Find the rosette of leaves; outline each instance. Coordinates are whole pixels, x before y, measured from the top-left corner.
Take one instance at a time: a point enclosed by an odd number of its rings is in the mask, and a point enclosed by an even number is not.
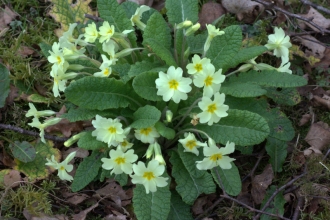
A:
[[[107,117],[126,117],[127,126],[137,129],[154,126],[162,137],[160,138],[163,154],[168,156],[167,165],[171,164],[171,175],[177,184],[174,190],[168,187],[158,188],[155,193],[147,194],[141,185],[134,188],[133,205],[138,219],[151,219],[155,218],[168,219],[187,219],[192,218],[188,208],[201,193],[207,194],[216,192],[216,184],[230,195],[237,196],[241,190],[241,181],[238,169],[233,162],[231,170],[223,170],[219,167],[211,172],[197,169],[195,162],[203,159],[201,150],[199,156],[185,152],[176,139],[184,137],[180,130],[192,128],[205,132],[217,143],[225,145],[229,141],[241,146],[252,146],[267,140],[266,147],[274,170],[280,173],[286,154],[286,142],[292,139],[294,134],[291,123],[278,108],[270,108],[267,101],[271,99],[284,105],[285,94],[275,93],[276,88],[283,88],[284,93],[307,83],[302,77],[272,70],[258,72],[253,70],[228,77],[219,90],[226,95],[225,104],[229,106],[228,116],[211,126],[200,124],[194,127],[188,114],[201,112],[198,106],[192,106],[195,101],[203,96],[197,88],[188,94],[189,98],[177,104],[171,101],[165,102],[158,96],[155,82],[159,71],[165,71],[171,66],[185,68],[193,54],[188,51],[201,54],[207,35],[202,33],[186,37],[182,29],[174,30],[175,25],[187,20],[197,23],[198,19],[198,0],[166,0],[167,21],[158,11],[151,10],[143,14],[142,21],[147,25],[142,34],[142,42],[137,42],[146,49],[133,52],[131,56],[121,58],[113,68],[113,77],[103,78],[88,76],[81,77],[70,84],[65,91],[66,100],[74,105],[64,117],[72,121],[93,119],[97,114]],[[214,38],[209,49],[205,55],[217,69],[221,68],[223,73],[232,68],[265,52],[267,48],[259,46],[242,49],[242,34],[240,26],[229,26],[223,30],[225,34]],[[93,151],[91,155],[83,160],[78,167],[72,186],[72,191],[78,191],[97,178],[111,177],[101,169],[101,158],[108,155],[109,149],[106,144],[96,140],[89,132],[85,132],[78,142],[78,146]],[[119,32],[132,29],[130,18],[138,7],[135,3],[127,2],[119,5],[116,0],[98,0],[98,10],[101,18],[116,28]],[[143,156],[148,146],[135,140],[133,147],[138,155]],[[165,110],[173,111],[173,122],[165,122]],[[132,31],[127,37],[131,45],[136,45],[136,35]],[[121,174],[118,181],[122,184],[127,183],[127,176]],[[92,56],[99,57],[101,48],[100,51]],[[218,176],[222,179],[222,184],[219,183]]]

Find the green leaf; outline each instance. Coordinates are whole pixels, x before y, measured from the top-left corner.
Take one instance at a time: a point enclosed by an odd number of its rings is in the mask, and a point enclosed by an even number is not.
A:
[[[162,122],[158,121],[155,125],[155,127],[159,134],[169,140],[173,139],[175,136],[175,130],[174,130],[171,128],[165,126]]]
[[[132,77],[128,76],[128,73],[131,67],[130,64],[126,63],[123,64],[117,64],[112,66],[112,71],[117,72],[120,77],[121,80],[125,83],[127,83],[130,79]]]
[[[125,30],[133,30],[131,22],[129,18],[127,18],[126,13],[122,6],[118,4],[119,3],[115,0],[97,0],[98,11],[100,15],[100,17],[105,20],[103,21],[108,21],[111,26],[112,23],[115,27],[115,31],[118,32],[122,32]],[[127,36],[131,43],[132,47],[136,47],[136,43],[137,41],[136,37],[135,32],[130,32]]]
[[[68,112],[61,115],[62,118],[66,118],[67,119],[71,122],[81,121],[85,120],[89,120],[93,118],[97,115],[99,115],[103,117],[114,118],[112,117],[116,117],[121,114],[119,113],[121,112],[116,109],[106,110],[100,111],[102,110],[94,110],[90,109],[78,108],[75,109],[71,108]]]
[[[279,193],[278,193],[270,204],[265,210],[266,213],[271,213],[276,215],[283,216],[284,214],[284,206],[286,202],[285,200],[282,192],[281,192]],[[277,187],[272,185],[267,191],[266,195],[262,203],[262,206],[264,206],[268,199],[273,195],[277,188]],[[270,220],[274,219],[274,218],[268,215],[266,215],[262,214],[260,219],[263,220]]]
[[[155,81],[158,77],[158,73],[154,72],[146,72],[141,74],[140,74],[134,78],[132,85],[136,93],[140,95],[139,96],[145,99],[152,101],[161,101],[162,99],[162,97],[157,95],[157,90],[156,86]]]
[[[253,152],[253,148],[255,147],[251,146],[245,146],[235,145],[235,150],[239,150],[242,154],[247,155],[251,155]]]
[[[176,189],[181,196],[184,202],[188,204],[192,205],[198,196],[203,193],[209,194],[215,192],[216,188],[211,175],[205,171],[204,175],[203,175],[198,178],[194,177],[192,174],[185,166],[177,152],[173,151],[171,153],[170,161],[173,166],[172,169],[172,176],[174,177],[177,184]]]
[[[121,186],[125,186],[127,183],[128,179],[128,175],[124,173],[115,175],[116,174],[111,174],[111,171],[109,170],[102,169],[100,176],[100,181],[103,182],[105,178],[113,179],[118,182]]]
[[[233,196],[237,196],[241,191],[242,187],[242,185],[238,169],[235,164],[231,161],[232,168],[230,169],[222,169],[218,166],[213,168],[211,171],[212,174],[214,179],[220,187],[221,189],[222,187],[220,183],[219,184],[218,173],[219,175],[225,191],[228,194]]]
[[[156,192],[147,194],[144,185],[137,184],[133,191],[133,204],[134,212],[136,215],[137,219],[141,220],[145,220],[156,219],[154,220],[166,219],[170,211],[170,201],[171,193],[169,190],[169,184],[164,187],[158,187]]]
[[[81,65],[85,67],[87,67],[81,70],[79,71],[81,72],[86,72],[91,74],[95,74],[94,73],[99,71],[99,67],[89,59],[85,58],[78,58],[80,59],[76,59],[69,62],[71,66],[72,65]],[[68,72],[70,72],[69,69]],[[70,70],[70,65],[69,68]],[[73,72],[75,72],[74,70]]]
[[[178,24],[186,20],[189,20],[193,22],[191,23],[196,23],[198,20],[198,1],[196,0],[168,0],[165,2],[165,6],[167,11],[167,15],[170,25],[171,23],[174,27],[174,24]]]
[[[161,118],[161,113],[156,107],[148,105],[141,107],[135,112],[134,113],[134,120],[135,120],[130,126],[133,128],[140,129],[150,127],[155,125],[158,120],[159,122],[160,116]]]
[[[258,85],[276,87],[297,87],[306,85],[307,83],[306,79],[300,76],[286,73],[279,72],[275,70],[267,70],[259,72],[252,70],[248,72],[246,72],[240,73],[237,77],[233,75],[230,79],[234,82],[243,82],[241,83],[251,82]]]
[[[244,48],[240,50],[239,50],[234,59],[231,67],[234,67],[238,65],[239,64],[252,59],[260,55],[266,51],[269,50],[264,46],[254,46],[252,47]]]
[[[226,95],[230,95],[236,97],[256,97],[261,96],[267,93],[267,91],[259,86],[255,84],[247,82],[240,82],[230,81],[231,77],[229,80],[229,81],[224,82],[221,86],[221,92],[225,93]]]
[[[267,122],[264,118],[257,114],[247,111],[237,110],[233,109],[228,111],[228,116],[221,119],[218,123],[211,126],[200,124],[195,127],[205,132],[218,143],[225,144],[229,141],[242,146],[248,145],[252,145],[260,143],[269,135],[270,130]]]
[[[175,59],[174,60],[173,55],[170,50],[165,47],[157,42],[157,40],[149,38],[144,40],[143,43],[144,46],[151,49],[150,53],[154,53],[169,66],[177,66]]]
[[[49,50],[50,51],[52,51],[52,46],[43,42],[42,42],[38,44],[41,50],[41,51],[46,58],[49,56],[50,56]]]
[[[37,142],[34,146],[36,152],[38,152],[35,157],[33,161],[25,163],[21,161],[17,160],[15,160],[16,165],[12,168],[16,170],[17,170],[25,175],[26,175],[28,181],[33,182],[43,179],[47,178],[51,172],[49,171],[52,169],[44,164],[47,163],[46,157],[50,159],[53,154],[55,158],[55,160],[59,162],[60,158],[60,152],[57,148],[53,148],[54,144],[52,142],[48,141],[45,143],[41,142]]]
[[[92,136],[92,131],[88,131],[83,133],[85,134],[79,139],[77,143],[79,147],[88,150],[96,150],[104,148],[108,148],[108,145],[106,143],[96,140],[96,137]]]
[[[165,67],[159,67],[160,65],[160,63],[154,62],[143,61],[141,62],[137,62],[132,65],[128,73],[127,73],[129,77],[134,77],[146,72],[157,72],[162,71],[164,72],[168,69]]]
[[[29,142],[25,141],[22,142],[16,141],[14,143],[9,145],[14,157],[21,161],[25,163],[30,162],[34,160],[36,156],[36,152],[34,148]]]
[[[0,62],[0,108],[4,107],[5,103],[5,101],[9,93],[9,88],[10,84],[9,73],[8,69],[2,64]]]
[[[158,11],[157,13],[153,13],[153,14],[148,21],[146,25],[146,27],[143,33],[143,37],[144,41],[150,39],[157,41],[157,42],[168,50],[172,49],[171,48],[171,41],[172,37],[168,25],[161,14]]]
[[[198,156],[193,153],[188,152],[184,152],[184,149],[181,143],[178,143],[178,150],[177,152],[185,167],[192,176],[198,178],[202,177],[206,172],[205,170],[201,170],[197,169],[196,165],[196,161],[202,161],[204,158],[203,151],[202,147],[197,150],[199,150],[199,154]]]
[[[287,142],[285,141],[279,140],[275,138],[269,137],[268,136],[266,145],[265,147],[267,152],[270,157],[270,162],[272,166],[274,172],[281,172],[282,170],[283,164],[287,155]]]
[[[292,106],[298,104],[301,100],[301,98],[296,88],[277,88],[269,87],[265,87],[263,88],[267,91],[266,96],[272,99],[277,103],[283,105],[287,105]]]
[[[241,46],[242,42],[242,32],[240,26],[234,25],[235,26],[230,26],[224,29],[225,34],[216,37],[212,40],[211,45],[209,49],[206,54],[207,58],[211,59],[211,63],[215,66],[216,70],[222,68],[222,71],[225,72],[231,67],[234,66],[233,60],[234,62],[235,58],[235,57],[239,50]]]
[[[195,54],[193,53],[198,53],[203,54],[204,44],[207,38],[208,35],[205,31],[203,34],[193,35],[187,37],[187,43],[190,49],[190,53]]]
[[[171,202],[171,207],[169,215],[167,219],[170,220],[193,220],[192,215],[190,211],[190,206],[183,202],[180,196],[176,191],[172,191]]]
[[[65,93],[67,100],[83,108],[90,109],[105,110],[103,109],[126,107],[131,104],[135,105],[139,105],[134,94],[130,86],[124,83],[113,78],[87,77],[82,78],[72,83],[66,88]]]
[[[71,191],[76,192],[82,189],[90,183],[98,174],[98,172],[102,164],[101,159],[101,158],[106,157],[104,153],[96,151],[92,151],[94,152],[88,157],[84,158],[84,159],[79,165],[76,171],[73,182],[71,186]]]

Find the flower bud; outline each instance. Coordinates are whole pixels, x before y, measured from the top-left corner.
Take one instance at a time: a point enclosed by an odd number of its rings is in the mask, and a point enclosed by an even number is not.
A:
[[[196,23],[196,24],[187,29],[186,34],[185,32],[185,36],[188,36],[194,33],[200,28],[200,24],[198,23]]]
[[[166,164],[164,159],[162,155],[160,145],[156,142],[152,145],[154,145],[154,149],[155,155],[154,159],[158,161],[160,165],[161,164],[164,165]]]
[[[147,159],[151,158],[152,154],[153,156],[154,148],[154,144],[150,144],[145,155]]]
[[[172,122],[173,114],[174,113],[170,110],[167,110],[166,113],[166,120],[168,123]]]
[[[185,20],[187,21],[182,22],[177,25],[176,24],[176,29],[179,29],[188,27],[192,25],[193,23],[189,20]]]
[[[68,147],[77,142],[81,137],[85,135],[86,134],[82,132],[80,133],[79,133],[71,137],[71,138],[64,142],[64,146],[67,147]]]

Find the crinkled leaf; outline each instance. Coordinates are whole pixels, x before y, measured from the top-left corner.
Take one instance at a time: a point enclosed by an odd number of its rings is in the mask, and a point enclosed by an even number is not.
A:
[[[171,193],[169,189],[169,184],[164,187],[157,187],[157,191],[153,193],[146,194],[145,186],[137,184],[133,191],[133,204],[134,212],[136,215],[137,219],[145,220],[156,219],[166,219],[170,211],[170,201]]]
[[[271,213],[276,215],[283,216],[284,214],[284,206],[286,202],[286,200],[285,200],[282,192],[281,192],[277,194],[270,204],[265,210],[266,213]],[[264,206],[268,199],[273,195],[277,188],[277,187],[272,185],[267,191],[266,195],[263,201],[262,206]],[[274,219],[274,218],[268,215],[263,214],[260,219],[263,220],[270,220]]]
[[[73,0],[51,0],[49,1],[53,3],[53,5],[49,13],[54,19],[55,21],[60,23],[61,24],[61,28],[58,33],[58,36],[61,36],[63,32],[67,31],[69,29],[69,25],[72,23],[81,22],[79,23],[84,23],[89,19],[85,18],[85,14],[89,14],[94,15],[95,12],[91,10],[92,9],[88,6],[91,1],[92,0],[76,0],[73,4]]]
[[[52,147],[55,145],[53,143],[49,141],[45,143],[41,142],[37,142],[34,146],[37,153],[36,156],[33,161],[25,163],[21,161],[17,160],[15,160],[16,165],[12,168],[19,171],[23,173],[27,176],[28,181],[32,182],[43,179],[48,178],[46,177],[50,174],[49,167],[44,164],[47,163],[46,157],[50,159],[53,154],[55,158],[55,160],[59,162],[60,156],[60,151],[57,149]]]
[[[188,152],[184,152],[184,149],[180,142],[178,145],[178,150],[177,152],[185,167],[192,176],[197,178],[201,177],[206,174],[204,173],[207,171],[197,169],[196,165],[196,161],[202,161],[204,158],[203,151],[203,147],[198,148],[199,152],[199,154],[198,156],[193,153]]]
[[[220,183],[219,184],[218,173],[219,175],[222,183],[225,191],[226,191],[226,193],[233,196],[237,196],[241,191],[242,187],[242,185],[238,169],[235,164],[231,161],[232,168],[230,169],[222,169],[218,166],[213,168],[211,171],[212,174],[214,179],[218,184],[219,185],[221,189],[222,187]]]
[[[167,15],[170,25],[171,23],[174,27],[174,24],[178,24],[186,20],[189,20],[195,23],[198,21],[198,1],[196,0],[168,0],[165,2],[165,6],[167,11]]]
[[[155,125],[155,127],[159,134],[167,139],[171,140],[172,139],[175,137],[175,130],[174,130],[171,128],[165,126],[162,122],[158,121]]]
[[[146,27],[143,33],[143,37],[144,41],[150,39],[157,41],[157,42],[168,50],[172,49],[171,48],[171,34],[168,25],[161,14],[159,13],[153,13],[153,14],[148,21],[146,25]]]
[[[205,31],[203,34],[193,35],[187,37],[187,43],[190,49],[190,52],[193,53],[198,53],[202,54],[203,53],[204,45],[205,42],[208,34]]]
[[[139,96],[145,99],[152,101],[161,101],[162,99],[162,97],[157,95],[157,90],[156,86],[155,81],[158,77],[158,73],[154,72],[146,72],[141,74],[140,74],[134,78],[132,85],[136,93],[140,95]]]
[[[131,87],[129,85],[117,80],[113,78],[87,77],[82,78],[72,83],[66,88],[65,93],[67,100],[83,108],[90,109],[105,110],[103,109],[126,107],[131,104],[135,105],[138,104],[135,97]]]
[[[217,123],[210,126],[206,124],[200,124],[195,127],[205,132],[218,143],[225,144],[227,143],[227,141],[233,142],[238,145],[252,145],[260,143],[268,136],[270,131],[267,121],[261,116],[255,113],[247,111],[237,110],[233,109],[228,111],[228,116],[223,118]]]
[[[77,109],[70,108],[68,112],[61,115],[62,118],[66,118],[67,119],[71,122],[73,122],[87,120],[94,118],[97,115],[101,115],[99,116],[114,118],[120,115],[120,111],[116,110],[118,109],[105,110],[101,111],[101,110],[90,109],[80,108],[75,108]]]
[[[133,28],[130,19],[126,17],[126,12],[121,5],[120,6],[116,0],[97,0],[98,12],[99,10],[100,17],[106,21],[108,21],[111,26],[112,23],[115,27],[115,31],[118,32],[122,32],[125,30],[133,30]],[[127,36],[131,43],[132,47],[136,47],[136,41],[137,41],[136,37],[135,32],[130,32]]]
[[[106,143],[96,140],[96,137],[92,136],[92,131],[86,131],[88,132],[84,132],[83,136],[79,139],[77,143],[79,147],[88,150],[96,150],[104,148],[106,148],[109,146]]]
[[[102,164],[101,159],[101,158],[106,157],[105,153],[103,152],[104,153],[97,151],[93,151],[93,153],[89,156],[85,158],[84,159],[79,165],[76,171],[73,182],[72,181],[71,189],[74,193],[82,189],[90,183],[98,174],[98,172]]]
[[[112,71],[118,73],[118,76],[119,74],[121,80],[125,83],[127,83],[130,79],[132,77],[128,76],[128,73],[131,67],[131,65],[127,63],[123,63],[125,64],[117,64],[112,66]]]
[[[38,44],[43,54],[46,58],[49,56],[50,56],[49,50],[50,51],[52,50],[52,46],[43,42],[42,42]]]
[[[15,142],[9,145],[14,157],[21,161],[25,163],[30,162],[34,160],[36,156],[36,152],[33,146],[29,142],[25,141],[22,142],[16,141]]]
[[[158,120],[159,122],[160,116],[161,118],[161,113],[156,107],[148,105],[141,107],[135,112],[134,113],[134,121],[130,126],[133,128],[140,129],[150,127],[155,125]]]
[[[259,85],[247,82],[240,82],[230,81],[231,80],[224,82],[221,86],[221,92],[225,93],[226,95],[230,95],[236,97],[257,97],[263,95],[267,93],[267,91],[259,86]]]
[[[301,98],[296,88],[277,88],[269,87],[265,87],[263,88],[267,91],[266,96],[272,99],[277,103],[283,105],[287,105],[292,106],[298,104],[301,100]]]
[[[173,166],[172,169],[172,176],[174,177],[177,184],[176,189],[181,196],[184,202],[188,204],[192,205],[198,196],[203,193],[209,194],[215,192],[216,188],[211,175],[206,172],[201,176],[197,178],[192,175],[192,174],[185,166],[177,152],[173,151],[171,153],[170,161]]]
[[[253,152],[253,146],[245,146],[235,145],[235,150],[239,150],[242,154],[247,155],[251,155]]]
[[[145,39],[143,42],[143,45],[150,50],[151,53],[155,53],[161,60],[165,61],[166,64],[170,66],[177,66],[176,62],[171,51],[162,45],[157,42],[157,40],[150,38],[149,39]]]
[[[193,220],[192,215],[190,211],[190,206],[183,202],[180,196],[176,191],[172,191],[171,194],[171,207],[169,215],[167,219],[170,220]]]
[[[307,83],[306,79],[300,76],[286,73],[279,72],[275,70],[266,70],[259,72],[252,70],[248,72],[245,72],[241,73],[236,77],[237,76],[232,76],[230,77],[232,82],[250,82],[258,85],[274,87],[297,87],[306,85]]]
[[[160,67],[161,64],[156,62],[153,62],[143,61],[141,62],[137,62],[132,65],[128,73],[127,73],[129,77],[132,77],[137,76],[143,73],[148,72],[157,72],[161,71],[166,72],[167,68],[165,67]]]
[[[279,140],[275,138],[271,137],[268,137],[267,140],[266,146],[265,146],[267,153],[270,157],[270,162],[272,166],[274,172],[281,172],[282,170],[283,164],[287,155],[287,142],[285,141]]]
[[[8,69],[2,64],[0,62],[0,108],[4,107],[5,103],[5,101],[9,93],[10,84],[9,73]]]
[[[239,64],[252,59],[260,55],[269,49],[265,48],[267,47],[261,46],[254,46],[252,47],[244,48],[240,50],[239,50],[234,59],[231,67],[234,67],[238,65]]]
[[[233,62],[235,59],[235,57],[239,50],[241,46],[242,42],[242,32],[240,26],[235,25],[227,27],[223,31],[226,33],[220,36],[217,36],[212,40],[211,45],[209,49],[206,54],[207,58],[211,59],[211,63],[218,69],[222,68],[222,71],[225,72],[231,67],[234,65]]]

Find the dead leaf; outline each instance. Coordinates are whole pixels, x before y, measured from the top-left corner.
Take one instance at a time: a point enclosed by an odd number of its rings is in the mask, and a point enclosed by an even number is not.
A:
[[[68,202],[74,205],[78,205],[80,203],[84,201],[88,198],[90,197],[88,195],[79,193],[79,194],[73,196],[67,199],[67,203]]]
[[[206,24],[210,24],[215,20],[221,16],[226,13],[224,8],[223,8],[221,4],[213,2],[208,2],[203,5],[201,10],[199,14],[199,23],[201,24],[201,28],[205,30]]]
[[[231,13],[235,14],[238,20],[241,21],[248,23],[253,23],[256,19],[258,17],[263,13],[265,9],[263,5],[259,3],[249,0],[222,0],[222,5],[225,9]]]
[[[318,96],[314,95],[313,97],[313,101],[317,102],[315,103],[318,104],[327,108],[330,109],[330,100],[323,98],[322,98]]]
[[[324,147],[328,146],[330,143],[330,130],[328,124],[325,123],[321,121],[318,122],[313,124],[312,124],[304,140],[312,147],[309,149],[316,153],[318,153],[322,151]],[[307,153],[308,148],[307,150],[304,151],[305,156],[308,152]]]
[[[43,213],[38,213],[38,215],[35,215],[31,213],[25,208],[23,211],[23,214],[26,219],[27,220],[69,220],[68,216],[62,215],[49,216]]]
[[[325,54],[326,47],[322,45],[322,43],[312,36],[310,35],[305,35],[301,36],[298,36],[294,38],[302,44],[302,45],[306,47],[305,54],[307,56],[313,56],[319,59],[322,59],[324,56],[324,52]]]
[[[7,25],[11,23],[18,15],[18,14],[11,9],[11,8],[6,5],[5,4],[4,9],[2,5],[0,12],[0,32],[7,28],[9,27]]]
[[[325,69],[329,69],[328,68],[330,65],[330,48],[326,48],[326,50],[324,52],[324,56],[319,62],[315,64],[315,67],[321,67]]]
[[[311,114],[304,114],[300,120],[298,125],[301,126],[305,125],[307,123],[311,120],[312,116]]]
[[[204,197],[200,197],[196,199],[193,206],[192,207],[192,211],[194,215],[198,215],[204,212],[204,208],[203,207],[207,202],[207,196],[202,196]]]
[[[312,7],[311,6],[307,14],[300,14],[301,17],[308,18],[308,19],[313,18],[312,21],[322,28],[326,29],[330,27],[330,19],[327,19],[320,13],[315,9]],[[300,20],[298,20],[298,24],[302,29],[306,29],[306,25],[313,30],[317,32],[320,32],[320,30],[314,26],[304,21]]]
[[[85,149],[77,147],[73,147],[75,148],[69,148],[67,151],[63,152],[62,157],[65,158],[70,154],[70,153],[75,151],[76,152],[76,156],[74,156],[78,158],[82,158],[82,159],[88,156],[89,156],[89,151]]]
[[[118,183],[113,180],[110,180],[108,184],[104,187],[96,191],[96,193],[102,196],[108,197],[112,199],[111,200],[115,202],[117,206],[122,207],[122,201],[130,199],[129,196],[126,195],[126,193]]]
[[[16,54],[24,58],[26,58],[26,57],[36,53],[36,51],[29,47],[25,46],[21,46],[16,52]]]
[[[126,220],[126,215],[124,215],[120,213],[121,214],[116,216],[112,214],[107,215],[104,219],[105,220]]]
[[[251,194],[256,204],[261,204],[261,203],[264,198],[266,194],[266,190],[270,184],[271,184],[274,177],[274,176],[271,164],[268,164],[260,175],[256,175],[252,180],[252,185]]]
[[[22,179],[20,175],[20,172],[16,170],[12,170],[4,176],[4,185],[12,188],[15,187],[19,185],[19,181],[23,180]]]
[[[72,216],[73,218],[73,220],[85,220],[88,213],[98,206],[99,204],[97,203],[92,206],[84,210],[79,213]]]

